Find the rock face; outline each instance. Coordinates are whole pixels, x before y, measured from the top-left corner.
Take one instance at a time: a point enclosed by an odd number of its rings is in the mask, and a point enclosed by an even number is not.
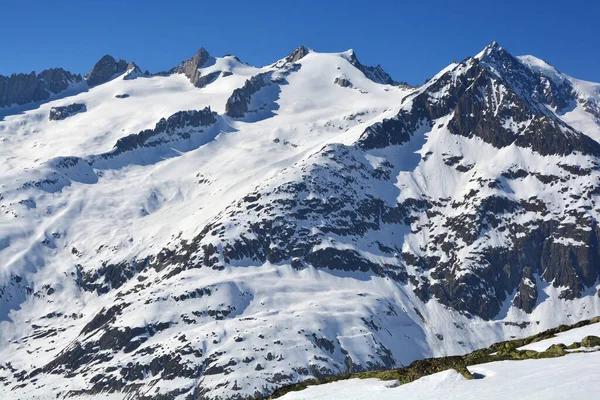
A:
[[[200,110],[180,111],[167,118],[163,118],[156,124],[155,128],[142,131],[136,134],[129,135],[118,140],[114,149],[110,152],[100,156],[104,158],[109,158],[125,152],[129,151],[142,147],[155,147],[173,140],[186,139],[190,138],[195,129],[210,126],[216,122],[216,113],[211,111],[210,106]]]
[[[250,112],[255,112],[259,110],[250,110],[250,106],[254,96],[260,91],[267,87],[274,87],[277,94],[279,91],[279,86],[287,84],[286,76],[301,69],[301,64],[289,60],[298,60],[309,51],[305,48],[299,48],[283,59],[272,66],[278,70],[259,73],[246,80],[244,86],[233,91],[232,95],[228,98],[225,109],[228,116],[235,118],[241,118]],[[259,108],[265,108],[266,104],[262,104]]]
[[[86,108],[85,104],[79,103],[74,103],[66,106],[55,107],[51,107],[49,115],[49,120],[63,120],[69,117],[78,113],[85,112]]]
[[[128,63],[124,60],[116,61],[111,55],[104,55],[93,67],[86,77],[88,85],[92,86],[96,86],[107,82],[115,76],[115,75],[123,73],[127,71]]]
[[[523,277],[519,285],[517,293],[512,303],[518,308],[528,313],[531,313],[537,304],[538,294],[538,290],[535,277],[533,275],[531,268],[525,267],[523,270]]]
[[[383,69],[380,65],[374,66],[366,66],[360,63],[354,51],[350,51],[348,58],[347,58],[350,63],[365,74],[366,77],[377,83],[383,84],[396,85],[403,85],[407,86],[406,82],[397,82],[386,72]]]
[[[351,82],[347,79],[342,77],[336,77],[334,81],[334,84],[336,84],[342,87],[351,87],[353,86]]]
[[[208,85],[213,82],[220,76],[221,76],[221,71],[214,71],[212,72],[201,76],[197,78],[196,82],[194,83],[196,87],[201,88],[202,88]]]
[[[304,46],[300,46],[300,47],[296,49],[292,52],[285,58],[285,62],[291,64],[295,63],[306,56],[309,52],[308,48]]]
[[[137,78],[141,76],[147,76],[149,75],[148,71],[144,72],[139,68],[135,62],[129,62],[126,68],[126,72],[123,78],[123,79],[128,80],[136,79]]]
[[[247,79],[243,87],[234,90],[234,91],[227,101],[226,106],[226,114],[231,117],[236,118],[244,117],[248,110],[252,96],[265,87],[271,85],[271,81],[270,79],[271,73],[262,73]]]
[[[203,48],[200,48],[194,57],[184,62],[179,66],[171,70],[170,73],[183,73],[195,87],[204,87],[211,79],[215,80],[218,74],[210,78],[202,77],[199,69],[206,65],[210,61],[211,57],[207,50]]]
[[[65,91],[69,87],[82,81],[82,77],[77,74],[73,74],[60,68],[46,69],[37,75],[33,72],[29,74],[14,74],[8,77],[0,75],[0,107],[4,107],[16,104],[19,105],[46,100],[52,95]]]

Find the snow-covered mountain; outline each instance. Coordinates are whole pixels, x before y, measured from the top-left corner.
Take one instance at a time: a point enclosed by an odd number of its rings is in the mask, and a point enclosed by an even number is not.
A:
[[[380,67],[362,66],[353,51],[325,54],[301,47],[271,65],[253,68],[233,56],[213,57],[204,48],[183,64],[161,74],[142,73],[138,66],[105,55],[85,78],[66,73],[43,97],[24,97],[0,82],[0,99],[24,99],[0,104],[0,295],[0,385],[9,397],[28,399],[113,393],[115,398],[245,399],[268,394],[277,387],[313,377],[401,365],[423,357],[462,353],[511,337],[519,337],[600,314],[599,180],[600,176],[600,85],[571,78],[533,56],[514,57],[494,42],[476,56],[448,66],[419,88],[397,83]]]

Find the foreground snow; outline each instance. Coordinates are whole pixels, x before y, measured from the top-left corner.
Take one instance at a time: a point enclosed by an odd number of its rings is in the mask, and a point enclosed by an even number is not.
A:
[[[590,325],[557,334],[555,337],[526,345],[519,348],[521,350],[532,350],[540,352],[545,350],[550,346],[556,344],[563,344],[568,345],[576,342],[580,342],[585,336],[596,336],[600,337],[600,323],[596,323]]]
[[[468,380],[453,369],[422,378],[409,384],[398,386],[396,382],[373,379],[340,381],[325,385],[310,387],[300,392],[290,393],[280,398],[284,400],[335,400],[339,399],[368,400],[443,400],[474,400],[539,399],[547,400],[572,398],[577,399],[597,399],[600,392],[600,352],[571,354],[558,358],[495,362],[467,367],[478,379]],[[521,348],[539,351],[546,350],[550,345],[560,343],[568,345],[590,335],[600,335],[600,322],[561,333],[557,337],[530,344]]]
[[[450,370],[429,376],[408,384],[396,387],[393,382],[372,379],[362,380],[358,379],[337,382],[307,389],[301,392],[291,393],[282,397],[281,400],[340,400],[344,399],[363,400],[454,400],[495,400],[518,399],[561,400],[569,398],[585,400],[597,399],[600,392],[600,353],[573,354],[557,359],[548,359],[517,361],[508,361],[485,364],[468,368],[472,372],[483,375],[482,379],[468,380],[454,370]]]

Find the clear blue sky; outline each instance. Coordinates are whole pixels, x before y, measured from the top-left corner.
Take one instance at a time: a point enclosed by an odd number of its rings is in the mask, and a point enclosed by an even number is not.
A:
[[[544,59],[566,73],[578,78],[600,82],[600,0],[543,1],[525,0],[417,0],[409,1],[395,0],[330,0],[230,1],[106,0],[43,0],[4,1],[0,10],[0,74],[36,71],[51,67],[61,66],[74,72],[86,73],[103,54],[135,61],[141,68],[156,72],[167,69],[190,57],[202,46],[215,56],[231,52],[252,65],[262,65],[278,60],[302,43],[321,52],[343,51],[352,47],[363,64],[380,64],[397,80],[420,83],[449,63],[475,54],[493,39],[515,55],[532,54]]]

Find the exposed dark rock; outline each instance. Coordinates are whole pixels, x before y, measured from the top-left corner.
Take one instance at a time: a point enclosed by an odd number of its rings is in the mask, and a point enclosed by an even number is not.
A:
[[[194,57],[188,60],[183,62],[181,65],[171,70],[170,73],[183,73],[190,81],[194,86],[198,87],[202,87],[206,85],[209,80],[205,78],[201,80],[201,74],[199,70],[201,68],[207,64],[211,57],[209,53],[204,48],[200,48]],[[216,75],[214,78],[216,79]]]
[[[292,64],[298,61],[303,58],[309,53],[309,49],[308,48],[304,46],[300,46],[289,54],[285,59],[286,62]]]
[[[157,123],[154,129],[148,129],[135,134],[129,135],[118,140],[114,148],[111,152],[101,155],[102,158],[108,158],[139,147],[155,147],[167,141],[169,141],[161,135],[174,136],[181,139],[188,139],[191,135],[189,129],[208,127],[216,122],[216,113],[211,111],[210,106],[200,110],[181,111],[171,115],[168,119],[163,118]]]
[[[34,71],[29,74],[14,74],[8,77],[0,75],[0,107],[10,106],[15,104],[19,105],[46,100],[52,95],[61,93],[74,84],[81,82],[83,79],[80,75],[71,73],[60,68],[54,68],[45,70],[36,75]]]
[[[123,262],[116,264],[109,264],[104,262],[100,268],[82,274],[81,283],[81,287],[87,291],[94,291],[100,294],[106,294],[112,289],[117,289],[136,274],[147,266],[150,261],[150,258],[139,260],[134,260],[130,262]]]
[[[125,60],[116,61],[111,55],[104,55],[93,67],[86,77],[88,85],[95,86],[105,83],[112,79],[116,75],[126,72],[128,64]]]
[[[264,87],[272,84],[270,80],[270,73],[261,73],[254,76],[247,80],[242,88],[235,89],[227,101],[226,106],[226,114],[231,117],[236,118],[241,118],[248,112],[248,108],[253,95]]]
[[[351,87],[353,86],[351,82],[347,79],[342,77],[336,77],[334,81],[334,84],[336,84],[342,87]]]
[[[523,310],[528,313],[532,312],[537,302],[538,295],[537,290],[537,286],[535,278],[532,273],[531,268],[525,267],[523,270],[523,277],[520,284],[516,295],[513,300],[513,304],[518,308]]]
[[[209,74],[198,77],[196,83],[195,81],[195,86],[199,88],[202,88],[208,85],[213,82],[221,75],[221,71],[216,71],[209,73]]]
[[[408,142],[412,136],[419,128],[425,124],[430,125],[430,121],[426,116],[419,113],[408,113],[402,110],[397,116],[372,125],[365,130],[358,141],[358,145],[365,150],[378,148],[382,148],[393,145],[399,145]]]
[[[126,74],[125,74],[123,79],[128,80],[134,79],[140,76],[150,75],[149,74],[146,70],[146,72],[142,72],[140,68],[133,62],[129,62],[126,68]]]
[[[377,83],[383,84],[396,85],[404,85],[409,86],[404,82],[398,82],[392,79],[392,77],[386,72],[383,69],[380,65],[374,67],[370,66],[365,66],[359,62],[354,51],[351,51],[347,59],[354,66],[362,72],[369,79]]]
[[[81,113],[86,111],[86,105],[81,103],[75,103],[65,106],[58,106],[50,108],[49,116],[49,120],[63,120],[67,118],[76,114]]]

